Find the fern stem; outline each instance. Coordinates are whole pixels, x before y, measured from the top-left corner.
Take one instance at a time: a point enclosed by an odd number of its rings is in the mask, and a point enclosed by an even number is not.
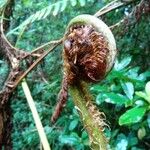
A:
[[[42,125],[41,121],[36,108],[35,105],[35,104],[32,97],[28,86],[26,81],[24,80],[22,83],[22,87],[26,97],[27,101],[32,112],[33,117],[36,125],[36,127],[38,131],[42,145],[43,145],[43,149],[46,150],[51,150],[49,145],[48,140],[44,131],[44,129]]]
[[[103,132],[98,125],[94,123],[93,119],[94,119],[86,105],[87,105],[87,100],[89,102],[88,103],[92,103],[91,100],[86,99],[91,97],[89,93],[88,92],[88,96],[87,93],[84,88],[81,88],[82,84],[79,85],[71,85],[70,88],[71,95],[73,98],[74,103],[80,114],[80,116],[83,122],[84,126],[87,131],[89,135],[91,147],[94,150],[106,150],[107,145],[107,141],[105,136]]]

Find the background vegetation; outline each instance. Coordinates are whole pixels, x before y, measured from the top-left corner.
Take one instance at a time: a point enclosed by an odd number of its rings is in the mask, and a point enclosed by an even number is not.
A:
[[[105,130],[106,135],[110,141],[110,149],[119,150],[146,150],[150,149],[150,82],[150,64],[149,60],[150,56],[150,27],[150,16],[143,15],[140,21],[128,28],[127,32],[120,34],[115,30],[114,33],[117,43],[117,47],[119,52],[118,57],[113,69],[106,79],[99,83],[91,85],[90,89],[95,98],[95,103],[99,108],[105,112],[110,129]],[[27,80],[39,113],[52,150],[69,150],[73,149],[78,150],[86,150],[90,149],[88,135],[83,127],[78,114],[70,97],[69,98],[66,106],[61,116],[53,126],[51,123],[50,118],[54,110],[54,106],[56,105],[57,95],[60,89],[62,77],[62,47],[59,47],[47,56],[28,76]],[[71,18],[80,14],[93,14],[108,3],[108,0],[68,0],[69,2],[66,6],[65,4],[67,0],[63,0],[58,2],[55,0],[50,1],[46,0],[41,1],[37,0],[16,0],[10,25],[11,25],[7,35],[9,39],[16,47],[30,51],[36,47],[51,40],[58,39],[63,36],[67,24]],[[20,86],[19,86],[11,99],[12,119],[13,125],[12,136],[13,148],[14,150],[27,149],[41,149],[41,145],[31,112],[26,101],[25,96]],[[102,18],[109,26],[117,22],[123,17],[129,14],[136,3],[120,8],[102,17]],[[6,61],[2,58],[0,58],[0,86],[1,88],[9,70]],[[55,5],[50,5],[55,3]]]

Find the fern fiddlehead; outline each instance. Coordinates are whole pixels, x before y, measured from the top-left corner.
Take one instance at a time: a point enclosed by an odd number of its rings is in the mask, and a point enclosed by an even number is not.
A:
[[[111,69],[114,63],[115,58],[117,53],[115,40],[113,35],[108,27],[104,22],[93,16],[84,14],[86,15],[80,15],[71,20],[67,28],[64,38],[64,51],[63,49],[64,67],[65,85],[62,85],[62,89],[65,89],[69,87],[74,102],[77,109],[78,109],[84,125],[89,134],[90,139],[91,143],[91,147],[95,150],[100,149],[105,150],[107,146],[107,141],[103,133],[104,128],[106,125],[105,120],[104,113],[99,111],[93,103],[93,99],[91,95],[88,90],[87,84],[91,82],[97,82],[102,80],[108,73]],[[61,102],[58,103],[57,108],[63,103],[63,107],[66,100],[60,99]],[[53,118],[57,119],[58,115],[53,117]]]

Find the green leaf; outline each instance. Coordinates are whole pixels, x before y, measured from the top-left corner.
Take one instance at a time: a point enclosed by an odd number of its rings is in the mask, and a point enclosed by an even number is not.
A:
[[[115,66],[114,65],[115,70],[119,71],[123,69],[128,66],[131,61],[132,57],[128,57],[124,58],[119,64],[118,61],[116,61]]]
[[[110,103],[117,104],[124,104],[128,101],[130,101],[122,95],[113,93],[105,93],[107,94],[103,94],[103,96],[105,99],[105,101]]]
[[[87,2],[94,2],[94,0],[87,0]]]
[[[137,136],[131,133],[130,135],[129,133],[128,140],[128,147],[131,146],[129,147],[134,146],[138,144],[138,140]]]
[[[30,7],[32,4],[33,3],[29,0],[22,0],[22,1],[25,6],[26,7]]]
[[[70,134],[72,135],[63,135],[59,136],[59,141],[64,144],[68,144],[68,143],[72,145],[76,145],[79,144],[80,140],[79,136],[75,133]]]
[[[108,91],[108,87],[100,85],[101,84],[95,84],[97,85],[93,85],[90,89],[92,91],[99,92],[103,92],[106,91],[104,92]]]
[[[143,81],[145,81],[149,76],[150,78],[150,71],[146,71],[142,73],[138,76],[138,80],[139,79]]]
[[[83,131],[81,136],[82,142],[83,144],[88,146],[89,145],[89,141],[88,134],[86,131]]]
[[[145,93],[140,91],[139,92],[135,92],[136,95],[145,99],[147,97]]]
[[[132,83],[130,82],[125,82],[121,81],[121,85],[123,89],[123,90],[127,97],[131,100],[133,99],[134,89],[134,87]]]
[[[33,14],[30,16],[18,26],[10,31],[10,32],[7,33],[7,36],[11,34],[15,34],[17,30],[22,30],[22,28],[23,28],[29,24],[35,22],[37,20],[45,19],[47,16],[51,15],[51,11],[53,15],[53,16],[57,16],[56,15],[66,9],[64,8],[67,7],[67,1],[71,1],[70,2],[73,7],[77,4],[77,0],[61,0],[53,4],[51,4],[48,6],[38,11],[34,14]],[[79,2],[81,6],[85,6],[86,2],[85,0],[79,0]],[[52,11],[50,10],[55,9]]]
[[[85,6],[86,2],[85,0],[79,0],[79,2],[82,7]]]
[[[43,17],[44,20],[50,13],[52,9],[52,6],[50,6],[45,9],[45,13]]]
[[[78,120],[76,119],[72,121],[69,126],[69,130],[73,130],[78,124]]]
[[[130,68],[132,69],[128,70],[127,74],[129,75],[127,76],[133,79],[140,79],[138,77],[138,73],[140,69],[140,67],[133,67],[135,68]]]
[[[70,0],[70,2],[73,7],[77,4],[77,0]]]
[[[54,6],[53,16],[56,16],[59,12],[60,7],[60,3],[56,3],[58,4]]]
[[[147,95],[149,98],[150,100],[150,81],[148,82],[147,83],[145,87],[145,91]]]
[[[61,12],[63,12],[67,6],[67,0],[66,1],[64,0],[63,4],[62,2],[61,5],[60,13]]]
[[[96,102],[99,106],[103,101],[104,103],[104,98],[102,98],[102,94],[101,93],[97,95],[96,100]]]
[[[128,145],[128,141],[126,136],[123,134],[119,134],[117,137],[117,141],[116,139],[117,143],[116,148],[118,150],[126,150]]]
[[[138,137],[141,141],[143,139],[146,134],[146,131],[144,127],[141,127],[138,131]]]
[[[146,93],[139,91],[140,92],[135,92],[136,95],[142,98],[143,98],[149,102],[149,98]]]
[[[147,109],[147,107],[136,107],[129,110],[127,110],[124,114],[120,116],[119,120],[119,124],[122,125],[126,125],[136,123],[140,121],[144,115]]]
[[[150,129],[150,114],[149,112],[147,119],[148,126]]]
[[[41,17],[42,19],[46,12],[46,8],[44,12],[44,10],[40,12],[38,18],[37,16],[37,20],[41,20]]]
[[[1,0],[0,3],[0,8],[3,8],[4,6],[8,1],[9,0]]]
[[[88,135],[86,131],[83,131],[81,137],[83,139],[87,139],[88,137]]]

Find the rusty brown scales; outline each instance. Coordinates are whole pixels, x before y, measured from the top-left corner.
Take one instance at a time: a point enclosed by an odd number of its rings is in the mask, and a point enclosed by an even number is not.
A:
[[[59,94],[58,99],[59,101],[55,109],[55,111],[51,119],[52,123],[53,121],[54,123],[60,114],[67,100],[68,92],[68,85],[75,84],[79,81],[77,80],[83,80],[89,82],[94,82],[102,80],[105,76],[106,75],[107,59],[107,55],[109,51],[108,47],[108,43],[104,36],[100,33],[94,30],[94,28],[90,25],[73,25],[66,34],[64,40],[64,49],[63,53],[64,63],[64,76],[62,86],[62,88]]]

